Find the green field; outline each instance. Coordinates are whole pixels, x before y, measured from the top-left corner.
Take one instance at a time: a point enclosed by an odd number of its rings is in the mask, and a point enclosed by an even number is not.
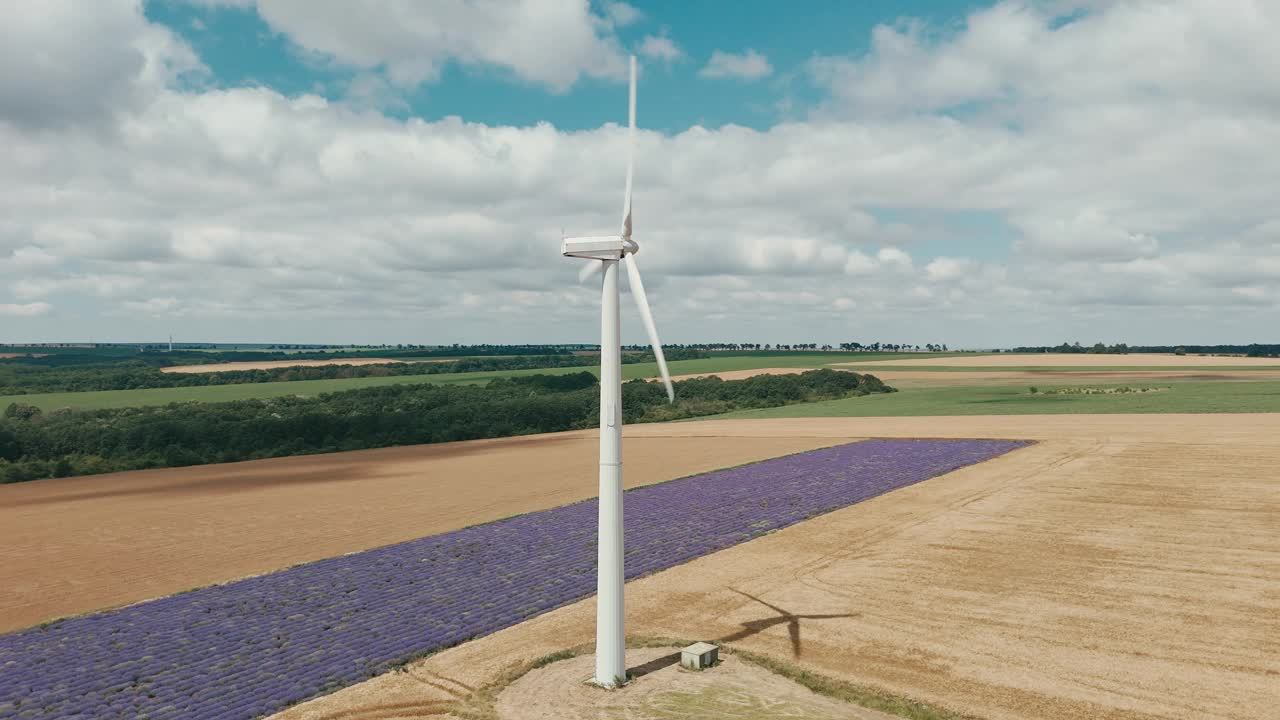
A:
[[[578,367],[399,376],[236,384],[171,388],[52,393],[0,396],[0,408],[19,402],[37,406],[47,411],[59,408],[97,409],[160,405],[176,402],[224,402],[248,399],[261,399],[294,395],[314,396],[322,393],[391,385],[424,383],[447,384],[471,384],[487,382],[495,378],[537,374],[564,374],[585,371],[598,373],[598,365]],[[835,362],[847,361],[849,353],[781,353],[770,355],[738,355],[671,362],[668,367],[673,375],[778,367],[819,367]],[[623,379],[650,378],[658,374],[657,363],[637,363],[622,365]],[[907,357],[942,357],[956,354],[892,353],[863,353],[870,360],[883,360]]]
[[[770,368],[816,368],[864,360],[870,362],[901,359],[935,358],[954,357],[957,353],[838,353],[791,353],[736,355],[669,362],[669,369],[672,375],[676,375]],[[641,377],[655,377],[658,372],[655,362],[622,365],[623,379]]]
[[[971,386],[929,387],[909,383],[897,394],[734,414],[734,417],[866,416],[1162,412],[1280,412],[1280,382],[1169,382],[1170,391],[1143,395],[1071,396],[1030,395],[1023,378],[1010,377],[1011,386]],[[494,378],[538,374],[563,374],[598,370],[597,365],[582,367],[555,368],[409,376],[376,377],[90,392],[48,393],[0,397],[0,409],[12,402],[28,403],[49,410],[66,407],[96,409],[167,404],[174,402],[222,402],[296,395],[307,396],[370,387],[415,383],[460,384],[485,383]],[[899,358],[924,359],[953,356],[959,353],[832,353],[774,352],[674,361],[669,364],[673,375],[784,367],[816,368],[835,364],[859,372],[915,370],[935,372],[1005,372],[1084,373],[1102,371],[1185,370],[1198,371],[1280,370],[1280,365],[1243,367],[1199,366],[1181,368],[1157,367],[972,367],[883,365],[876,363]],[[623,379],[652,378],[658,374],[656,363],[637,363],[622,365]],[[1143,384],[1160,384],[1157,379]],[[1046,384],[1042,388],[1062,387]]]
[[[778,418],[801,417],[1006,415],[1035,414],[1198,413],[1223,413],[1280,412],[1280,381],[1234,382],[1128,383],[1132,386],[1168,388],[1159,392],[1135,394],[1095,395],[1046,395],[1043,391],[1074,386],[1070,385],[1039,386],[1040,393],[1032,395],[1026,385],[1001,386],[914,387],[897,393],[731,413],[714,418]],[[1119,387],[1123,385],[1090,385],[1090,387]]]
[[[1280,364],[1273,365],[1203,366],[960,366],[934,365],[891,365],[877,364],[873,361],[848,367],[859,372],[892,371],[949,372],[1066,373],[1161,371],[1168,372],[1203,372],[1280,371]]]
[[[0,408],[16,402],[34,405],[46,411],[61,408],[96,409],[161,405],[177,402],[225,402],[249,399],[261,399],[294,395],[313,396],[323,393],[390,385],[424,383],[451,384],[483,383],[495,377],[535,374],[560,374],[580,371],[589,368],[555,368],[550,369],[405,376],[376,377],[219,385],[170,388],[29,394],[25,395],[0,396]]]

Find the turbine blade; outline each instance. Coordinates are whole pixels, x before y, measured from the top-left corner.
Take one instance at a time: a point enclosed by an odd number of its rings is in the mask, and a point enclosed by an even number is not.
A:
[[[601,270],[603,262],[591,260],[580,269],[578,276],[579,282],[581,283],[585,282]]]
[[[641,279],[634,255],[627,255],[623,262],[627,268],[630,288],[655,355],[662,379],[670,402],[674,403],[674,390],[655,324]]]
[[[636,56],[630,56],[630,63],[629,128],[628,133],[628,159],[621,236],[625,239],[630,239],[632,234],[632,192],[635,146],[636,108]]]
[[[733,588],[730,588],[731,590],[771,609],[777,612],[782,616],[786,618],[794,617],[792,614],[755,596]]]

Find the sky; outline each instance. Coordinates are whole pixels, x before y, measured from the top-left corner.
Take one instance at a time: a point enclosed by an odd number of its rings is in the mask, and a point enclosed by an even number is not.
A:
[[[96,0],[30,0],[0,8],[0,341],[161,341],[341,343],[547,343],[599,341],[599,286],[578,281],[579,261],[559,256],[560,236],[617,233],[626,165],[627,55],[640,65],[634,229],[646,287],[664,342],[897,342],[982,348],[1078,341],[1139,344],[1276,342],[1280,321],[1280,42],[1280,3],[1263,0],[1005,0],[998,2],[638,2],[551,0]],[[623,342],[645,341],[630,300],[623,299]]]

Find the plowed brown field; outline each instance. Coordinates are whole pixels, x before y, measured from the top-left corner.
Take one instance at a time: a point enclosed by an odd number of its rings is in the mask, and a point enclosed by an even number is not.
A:
[[[778,438],[843,439],[853,437],[1021,437],[1041,443],[798,525],[627,585],[629,633],[727,641],[828,674],[993,719],[1255,719],[1273,716],[1280,684],[1280,435],[1280,415],[1047,416],[936,418],[864,418],[715,421],[631,427],[628,447],[663,437],[738,438],[747,444]],[[279,718],[419,717],[487,682],[511,664],[591,640],[595,607],[590,599],[420,661],[404,673],[391,673],[290,710]]]
[[[0,633],[71,614],[127,604],[196,587],[280,569],[294,564],[376,547],[596,496],[598,442],[592,432],[418,446],[0,485]],[[785,437],[746,442],[734,437],[712,440],[667,437],[638,439],[626,445],[624,478],[630,487],[834,444],[839,438]]]

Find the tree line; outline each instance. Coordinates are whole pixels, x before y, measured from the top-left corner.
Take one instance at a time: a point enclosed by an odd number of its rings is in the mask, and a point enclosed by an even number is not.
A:
[[[230,360],[297,359],[322,359],[335,357],[390,356],[397,354],[410,354],[421,357],[444,357],[500,355],[543,355],[567,353],[599,346],[575,344],[518,344],[514,345],[484,344],[421,345],[417,344],[345,345],[266,344],[252,347],[230,347],[213,343],[177,343],[171,352],[167,343],[30,343],[26,344],[0,344],[0,352],[42,355],[89,355],[100,357],[107,355],[128,356],[143,353],[185,354],[189,358],[203,358],[203,362],[215,362],[219,358]]]
[[[12,402],[0,418],[0,483],[137,469],[171,467],[381,447],[475,439],[590,428],[598,423],[599,393],[597,377],[586,371],[562,375],[537,375],[494,379],[486,385],[409,384],[327,393],[314,398],[289,397],[210,404],[176,403],[161,407],[41,411],[38,407]],[[636,379],[623,384],[623,410],[625,423],[662,421],[894,391],[872,375],[823,369],[794,375],[763,375],[731,382],[711,377],[676,382],[677,403],[669,406],[663,386]]]
[[[1260,344],[1256,343],[1245,345],[1238,344],[1210,345],[1141,345],[1131,346],[1125,343],[1109,345],[1099,342],[1089,346],[1082,345],[1078,341],[1071,343],[1064,342],[1057,346],[1023,346],[1007,351],[1017,353],[1072,353],[1101,354],[1158,353],[1220,355],[1241,355],[1249,357],[1280,357],[1280,344]]]
[[[233,384],[373,377],[413,376],[489,371],[503,371],[591,366],[599,363],[598,356],[565,353],[552,355],[519,355],[507,357],[467,357],[446,362],[404,362],[363,365],[292,366],[263,369],[231,370],[203,373],[165,373],[160,368],[178,364],[165,356],[116,359],[104,363],[100,357],[91,363],[82,364],[79,357],[67,356],[54,361],[47,358],[14,358],[0,361],[0,396],[53,392],[70,392],[204,386]],[[673,348],[666,356],[673,360],[706,357],[705,352]],[[652,352],[624,354],[622,361],[629,364],[654,361]]]

